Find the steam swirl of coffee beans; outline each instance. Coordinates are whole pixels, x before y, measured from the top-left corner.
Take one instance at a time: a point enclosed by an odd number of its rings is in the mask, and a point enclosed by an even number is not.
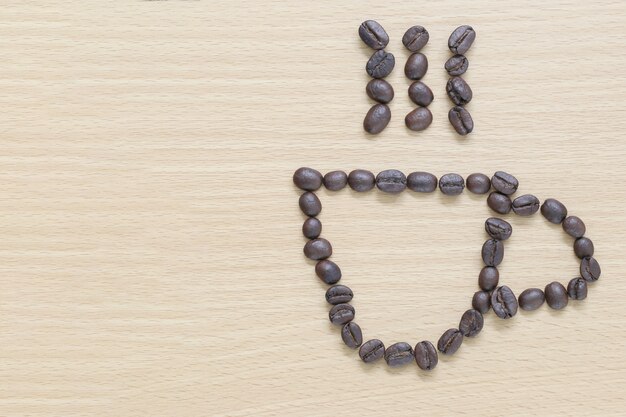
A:
[[[419,51],[428,43],[429,37],[429,32],[422,26],[416,25],[409,28],[405,33],[402,39],[402,43],[411,53],[405,65],[404,71],[407,78],[414,81],[409,87],[408,92],[409,97],[418,107],[407,114],[405,118],[405,124],[407,128],[413,131],[423,131],[431,125],[433,118],[432,114],[428,108],[434,98],[432,91],[421,79],[425,76],[428,70],[428,62],[427,57]]]
[[[461,76],[466,72],[469,66],[469,61],[465,55],[472,45],[476,36],[474,29],[468,25],[463,25],[455,29],[450,36],[448,42],[448,46],[450,50],[454,55],[445,63],[444,68],[451,77],[446,84],[446,91],[448,96],[455,106],[451,108],[448,114],[449,122],[458,134],[464,136],[472,132],[474,128],[473,120],[469,112],[465,109],[465,105],[469,103],[472,99],[473,94],[470,87]]]
[[[315,272],[321,281],[330,286],[325,293],[326,301],[332,306],[329,311],[329,320],[341,329],[341,338],[348,348],[358,349],[361,361],[368,363],[383,359],[391,367],[402,366],[414,360],[420,369],[429,371],[437,367],[439,354],[452,355],[462,346],[464,338],[477,336],[483,328],[485,314],[492,310],[500,319],[511,319],[519,310],[536,310],[545,303],[552,309],[562,309],[572,300],[582,300],[586,298],[589,284],[600,279],[601,268],[594,256],[593,242],[585,235],[587,227],[579,217],[568,215],[568,210],[562,203],[552,198],[546,199],[542,205],[535,195],[526,194],[513,198],[519,186],[519,181],[512,175],[499,170],[490,177],[480,173],[471,174],[465,180],[460,174],[448,173],[438,178],[431,173],[418,171],[406,175],[399,170],[389,169],[376,174],[360,168],[349,172],[332,171],[323,175],[317,170],[304,167],[296,170],[293,176],[293,183],[303,191],[299,199],[299,208],[307,216],[301,229],[307,241],[304,247],[304,256],[316,262]],[[510,223],[498,217],[489,217],[483,226],[488,236],[480,251],[484,266],[478,274],[478,291],[473,294],[470,308],[463,313],[458,324],[444,331],[435,345],[426,339],[414,345],[404,342],[397,342],[387,346],[379,339],[364,339],[362,329],[355,321],[356,311],[350,303],[354,296],[352,289],[338,282],[343,278],[340,267],[330,259],[333,252],[331,243],[321,236],[322,224],[316,217],[323,211],[321,202],[314,192],[323,186],[330,191],[337,192],[347,187],[360,194],[376,188],[385,193],[395,194],[403,192],[433,193],[438,187],[443,194],[453,198],[467,190],[473,194],[487,195],[487,205],[498,214],[513,213],[520,216],[531,216],[540,211],[548,222],[562,226],[563,231],[574,239],[574,252],[580,260],[580,275],[573,278],[565,285],[556,281],[548,283],[544,289],[528,288],[517,297],[509,287],[501,284],[498,268],[504,258],[504,242],[511,237],[513,229]],[[379,35],[366,38],[379,47],[383,32],[373,26],[370,32]]]

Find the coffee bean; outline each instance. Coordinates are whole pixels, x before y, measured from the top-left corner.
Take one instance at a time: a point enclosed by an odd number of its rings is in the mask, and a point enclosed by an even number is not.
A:
[[[409,98],[416,104],[419,106],[425,107],[431,104],[434,98],[432,90],[424,83],[420,81],[415,81],[409,86],[408,91]]]
[[[438,181],[437,177],[431,173],[423,172],[411,172],[407,177],[407,187],[413,191],[423,193],[429,193],[435,191],[437,187]]]
[[[511,211],[512,203],[508,196],[498,192],[492,192],[487,199],[487,204],[491,209],[500,214],[507,214]]]
[[[471,26],[467,25],[463,25],[455,29],[450,36],[448,42],[448,46],[451,51],[456,54],[465,54],[470,48],[475,39],[476,35],[475,31]]]
[[[399,193],[406,189],[406,177],[401,171],[393,169],[382,171],[376,176],[376,186],[382,191],[388,193]]]
[[[508,195],[514,194],[517,190],[519,183],[517,179],[512,175],[502,171],[497,171],[492,177],[491,181],[493,186],[495,190],[503,194]]]
[[[366,72],[373,78],[384,78],[390,74],[393,69],[395,65],[395,59],[394,55],[383,50],[378,50],[371,56],[366,65]]]
[[[353,307],[349,304],[338,304],[333,306],[329,312],[329,318],[332,323],[336,325],[343,325],[353,320],[355,315],[355,311]]]
[[[478,291],[474,293],[472,300],[472,307],[476,310],[483,314],[487,313],[491,306],[490,296],[489,292],[485,291]]]
[[[398,342],[386,348],[384,355],[385,360],[390,367],[395,367],[403,365],[408,363],[414,360],[414,353],[412,347],[408,343],[404,342]]]
[[[453,173],[449,173],[442,176],[439,180],[439,188],[443,194],[452,196],[461,194],[465,186],[463,177],[458,174]]]
[[[463,336],[458,329],[451,328],[445,331],[442,335],[438,341],[437,347],[440,352],[446,355],[451,355],[455,353],[461,345],[463,341]]]
[[[371,99],[383,104],[389,103],[394,97],[394,91],[391,85],[386,81],[382,79],[372,79],[367,83],[366,88],[366,93]]]
[[[363,127],[366,132],[372,134],[377,134],[381,132],[385,129],[389,122],[391,117],[391,113],[390,109],[387,105],[383,104],[377,104],[372,106],[366,115],[363,122]]]
[[[576,300],[584,300],[587,296],[588,288],[587,283],[584,279],[580,277],[576,277],[569,281],[567,289],[567,292],[570,298]]]
[[[511,224],[500,218],[490,217],[485,222],[485,229],[488,234],[494,239],[503,241],[509,239],[512,233],[512,228]]]
[[[353,294],[352,290],[348,287],[343,285],[333,285],[327,289],[325,296],[327,302],[334,305],[345,303],[347,303],[352,300]]]
[[[567,215],[567,209],[562,203],[555,199],[550,198],[545,200],[541,207],[541,213],[546,219],[552,223],[556,224],[560,224],[564,220]]]
[[[348,183],[353,190],[359,192],[365,192],[371,190],[375,185],[375,178],[374,174],[366,170],[358,169],[350,172],[348,179]]]
[[[362,345],[362,332],[360,326],[352,321],[345,324],[342,329],[341,334],[343,342],[350,348],[355,349]]]
[[[519,299],[519,307],[526,311],[530,311],[538,309],[544,303],[545,299],[544,293],[541,289],[535,288],[530,288],[525,290],[520,294]]]
[[[582,278],[589,282],[597,281],[601,275],[601,269],[599,264],[595,258],[591,257],[587,257],[582,259],[580,267],[580,271]]]
[[[471,192],[475,194],[485,194],[490,191],[491,186],[491,182],[488,176],[480,173],[473,173],[468,176],[466,181],[467,189]]]
[[[343,171],[331,171],[324,175],[323,179],[323,183],[326,188],[331,191],[338,191],[344,188],[347,184],[348,179],[347,174]]]
[[[468,103],[472,100],[473,93],[471,89],[467,83],[460,77],[456,76],[449,79],[446,85],[446,89],[448,96],[453,103],[458,106],[464,105]]]
[[[494,290],[491,296],[491,304],[495,314],[500,318],[504,319],[508,319],[512,317],[517,313],[518,307],[517,299],[508,286],[500,286]]]
[[[444,67],[448,74],[452,76],[458,76],[464,74],[467,70],[469,65],[469,61],[465,56],[460,54],[456,54],[449,58],[447,62],[445,63]]]
[[[463,314],[459,324],[459,330],[462,335],[466,337],[475,337],[482,330],[484,322],[482,313],[475,309],[470,309]]]
[[[414,350],[415,360],[419,368],[423,370],[431,370],[435,368],[438,363],[438,355],[436,350],[432,343],[428,341],[423,341],[418,343],[417,343]]]
[[[479,278],[478,282],[481,289],[488,292],[496,288],[499,282],[499,272],[497,268],[492,266],[486,266],[481,269],[479,274]]]
[[[382,26],[377,22],[373,20],[367,20],[360,25],[358,32],[360,37],[365,44],[370,47],[377,50],[382,49],[386,47],[389,41],[388,35]]]
[[[316,218],[310,217],[303,223],[302,230],[304,236],[309,239],[313,239],[317,238],[321,234],[322,226],[321,222]]]
[[[474,127],[473,119],[468,111],[464,108],[460,106],[455,106],[449,110],[448,117],[449,121],[455,130],[458,134],[464,136],[472,132]]]
[[[423,48],[427,44],[429,40],[429,34],[427,30],[423,27],[419,25],[415,25],[408,29],[403,36],[402,42],[407,49],[412,52],[416,52]]]
[[[310,192],[305,192],[300,196],[299,201],[299,205],[302,212],[309,216],[313,217],[318,215],[321,211],[322,207],[321,203],[319,199],[314,193]]]
[[[568,294],[564,286],[560,283],[555,281],[547,285],[544,290],[546,302],[548,306],[554,309],[559,310],[567,306],[568,302]]]
[[[518,197],[512,201],[512,209],[517,215],[524,216],[529,216],[539,211],[540,206],[540,202],[538,198],[533,195],[528,194]]]
[[[377,339],[371,339],[363,344],[360,348],[359,355],[363,362],[370,363],[380,359],[384,356],[385,348],[383,342]]]
[[[577,257],[581,259],[593,256],[594,252],[594,246],[592,240],[586,237],[582,237],[577,239],[574,243],[574,251]]]
[[[425,55],[419,52],[417,52],[410,55],[406,62],[404,70],[406,77],[412,80],[418,80],[424,77],[428,69],[428,61]]]
[[[339,266],[333,262],[329,260],[322,260],[317,263],[315,267],[315,271],[318,277],[325,283],[331,285],[337,283],[340,279],[342,275]]]
[[[316,238],[307,242],[304,247],[304,253],[307,258],[314,260],[322,260],[327,258],[331,256],[332,252],[332,248],[330,243],[326,239],[320,238]]]
[[[564,219],[562,223],[563,230],[569,235],[575,238],[583,237],[586,231],[586,227],[583,221],[579,217],[573,216],[569,216]]]
[[[306,191],[314,191],[320,188],[322,184],[322,176],[320,172],[316,170],[306,167],[302,167],[295,171],[293,178],[293,182],[297,187]]]
[[[405,118],[405,123],[408,128],[413,131],[421,131],[426,129],[432,122],[432,114],[428,108],[424,107],[418,107],[412,111],[407,114]]]
[[[488,239],[483,245],[481,254],[485,265],[490,266],[498,266],[502,262],[504,255],[504,245],[501,241],[494,239]]]

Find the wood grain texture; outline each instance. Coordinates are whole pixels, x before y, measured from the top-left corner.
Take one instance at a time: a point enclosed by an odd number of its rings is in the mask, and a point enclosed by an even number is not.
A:
[[[624,416],[626,405],[626,267],[624,263],[626,123],[626,7],[624,1],[386,1],[383,8],[373,1],[258,2],[174,1],[6,2],[0,15],[0,105],[2,109],[0,288],[0,416],[251,416],[412,415],[419,416]],[[508,171],[520,178],[520,192],[558,198],[585,221],[604,272],[587,299],[558,312],[545,308],[504,322],[489,313],[482,333],[427,375],[412,365],[396,370],[362,364],[328,321],[323,287],[302,255],[301,221],[292,174],[301,165],[318,169],[423,170],[437,174]],[[344,283],[354,289],[357,320],[367,338],[378,337],[386,342],[436,340],[445,329],[455,326],[477,288],[484,219],[490,214],[482,197],[355,194],[346,190],[335,194],[321,190],[323,233],[334,245],[333,259],[343,267]],[[569,237],[537,215],[528,219],[509,217],[514,227],[501,270],[502,280],[516,292],[556,280],[565,283],[578,272]],[[389,79],[396,91],[390,126],[374,139],[362,133],[361,120],[371,104],[365,95],[367,50],[356,35],[358,24],[369,17],[380,21],[389,33],[398,64]],[[466,79],[475,92],[469,107],[477,128],[468,139],[458,139],[448,125],[444,67],[447,38],[452,29],[468,22],[478,33]],[[435,93],[433,126],[419,134],[406,131],[403,117],[411,108],[402,69],[407,55],[400,41],[405,29],[414,24],[426,26],[432,36],[425,50],[431,65],[425,81]]]

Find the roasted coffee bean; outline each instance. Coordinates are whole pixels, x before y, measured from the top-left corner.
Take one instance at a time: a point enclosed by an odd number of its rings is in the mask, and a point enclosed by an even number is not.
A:
[[[518,197],[512,201],[512,209],[517,215],[524,216],[529,216],[539,211],[540,206],[540,202],[538,198],[533,195],[528,194]]]
[[[512,233],[512,226],[507,222],[499,218],[492,217],[485,220],[485,229],[488,234],[494,239],[503,241],[509,239]]]
[[[586,237],[582,237],[577,239],[574,243],[574,252],[578,258],[582,259],[586,257],[590,257],[594,255],[594,246],[592,240]]]
[[[492,239],[488,239],[483,245],[481,254],[485,265],[490,266],[498,266],[502,262],[504,255],[504,245],[501,240]]]
[[[310,192],[305,192],[300,196],[299,201],[299,205],[302,212],[309,216],[313,217],[318,215],[321,211],[322,207],[321,203],[319,199],[314,193]]]
[[[463,25],[455,29],[450,36],[448,42],[448,46],[451,51],[456,54],[465,54],[470,48],[475,39],[476,35],[475,31],[471,26],[467,25]]]
[[[487,204],[491,209],[500,214],[507,214],[511,211],[512,203],[508,196],[498,192],[491,192],[487,199]]]
[[[416,52],[423,48],[427,44],[429,40],[429,33],[423,26],[417,25],[413,26],[406,31],[402,39],[402,42],[407,49],[412,52]]]
[[[459,330],[462,335],[466,337],[473,337],[477,335],[482,330],[484,322],[482,313],[475,309],[469,309],[463,314],[459,324]]]
[[[339,266],[333,262],[329,260],[322,260],[317,263],[315,267],[315,271],[318,277],[325,283],[331,285],[337,283],[340,279],[342,275]]]
[[[310,217],[303,223],[302,230],[304,236],[309,239],[313,239],[317,238],[321,234],[322,226],[321,222],[316,218]]]
[[[491,183],[495,190],[503,194],[508,195],[514,194],[517,190],[519,183],[517,179],[512,175],[502,171],[498,171],[492,176]]]
[[[412,347],[408,343],[404,342],[398,342],[386,348],[384,355],[385,360],[390,367],[394,367],[403,365],[408,363],[414,360],[414,353]]]
[[[384,78],[389,75],[392,71],[395,65],[395,59],[394,55],[383,50],[378,50],[371,56],[366,65],[366,72],[373,78]]]
[[[329,312],[329,318],[332,323],[336,325],[343,325],[353,320],[355,315],[355,311],[353,307],[349,304],[338,304],[333,306]]]
[[[367,20],[362,23],[359,28],[358,32],[360,37],[365,44],[370,47],[377,50],[382,49],[386,47],[389,41],[388,35],[382,26],[377,22],[373,20]]]
[[[526,311],[530,311],[538,309],[544,303],[545,299],[544,293],[541,289],[535,288],[530,288],[525,290],[520,294],[519,299],[519,307]]]
[[[472,307],[476,310],[483,314],[487,313],[491,307],[490,294],[486,291],[478,291],[474,293],[472,300]]]
[[[588,292],[588,288],[586,280],[580,277],[576,277],[569,281],[567,289],[567,292],[570,298],[576,300],[582,300],[586,298]]]
[[[320,188],[322,184],[322,176],[320,172],[311,168],[303,167],[295,171],[293,178],[293,182],[297,187],[306,191],[314,191]]]
[[[375,185],[375,178],[374,174],[366,170],[358,169],[350,172],[348,179],[348,183],[353,190],[359,192],[363,192],[371,190]]]
[[[348,179],[347,174],[343,171],[331,171],[324,175],[323,179],[323,183],[326,188],[331,191],[338,191],[342,189],[347,185]]]
[[[440,352],[446,355],[451,355],[455,353],[461,345],[463,341],[463,336],[458,329],[451,328],[444,332],[438,341],[437,347]]]
[[[488,176],[480,173],[473,173],[468,176],[466,181],[467,189],[471,192],[475,194],[485,194],[490,191],[491,186],[491,182]]]
[[[448,96],[453,103],[458,106],[464,105],[468,103],[472,100],[473,93],[471,89],[467,83],[460,77],[456,76],[449,79],[446,86],[446,89]]]
[[[473,119],[468,111],[464,108],[460,106],[455,106],[449,110],[448,117],[449,121],[455,130],[458,134],[464,136],[472,132],[474,127]]]
[[[405,123],[408,128],[413,131],[421,131],[426,129],[432,122],[432,114],[428,108],[424,107],[418,107],[412,111],[407,114],[405,118]]]
[[[586,231],[586,227],[583,221],[579,218],[575,216],[569,216],[564,219],[562,223],[563,230],[569,235],[575,238],[583,237]]]
[[[449,173],[442,176],[439,180],[439,188],[443,194],[452,196],[461,194],[465,186],[463,177],[458,174],[453,173]]]
[[[491,296],[491,304],[495,314],[500,318],[504,319],[508,319],[512,317],[517,313],[518,307],[518,300],[508,286],[500,286],[494,290]]]
[[[467,71],[469,65],[469,61],[465,56],[460,54],[456,54],[449,58],[447,62],[445,63],[444,67],[448,74],[452,76],[459,76],[463,74]]]
[[[329,241],[325,239],[321,238],[316,238],[307,242],[304,247],[304,253],[307,258],[314,260],[322,260],[327,258],[332,255],[332,247]]]
[[[391,113],[390,109],[387,105],[383,104],[377,104],[372,106],[366,115],[363,122],[363,127],[366,132],[372,134],[377,134],[381,132],[385,129],[389,122],[391,117]]]
[[[353,294],[352,290],[348,287],[343,285],[333,285],[327,289],[325,296],[327,302],[334,305],[345,303],[347,303],[352,300]]]
[[[386,81],[382,79],[372,79],[367,83],[366,88],[366,93],[371,99],[383,104],[391,102],[394,97],[394,91],[392,86]]]
[[[567,214],[567,209],[562,203],[555,199],[550,198],[545,200],[541,207],[541,212],[544,217],[550,222],[555,224],[559,224],[566,218]]]
[[[408,93],[409,97],[413,102],[419,106],[425,107],[431,104],[434,98],[432,90],[424,83],[420,81],[416,81],[411,84],[408,89]]]
[[[345,324],[342,329],[341,334],[343,342],[350,348],[355,349],[362,345],[362,332],[360,326],[352,321]]]
[[[554,309],[559,310],[567,306],[568,302],[568,294],[564,286],[560,283],[555,281],[547,285],[544,290],[546,302],[548,306]]]
[[[438,181],[437,177],[431,173],[423,172],[411,172],[407,177],[407,187],[411,190],[417,192],[425,193],[429,193],[435,191],[437,187]]]
[[[371,339],[360,346],[359,355],[363,362],[368,363],[378,360],[384,356],[385,348],[383,342],[377,339]]]
[[[393,169],[382,171],[376,176],[376,186],[382,191],[388,193],[399,193],[406,189],[406,177],[401,171]]]
[[[486,266],[482,268],[479,274],[479,286],[482,290],[487,291],[491,291],[498,286],[499,280],[499,272],[497,268],[490,266]]]
[[[587,257],[582,259],[580,267],[580,271],[581,275],[585,280],[590,282],[597,281],[601,275],[601,269],[599,264],[595,258],[591,257]]]
[[[425,55],[419,52],[417,52],[410,55],[405,65],[404,70],[406,77],[412,80],[419,80],[424,77],[427,72],[428,68],[428,61]]]
[[[431,370],[435,368],[438,363],[438,355],[436,350],[432,343],[428,341],[423,341],[416,344],[414,351],[415,360],[419,368],[423,370]]]

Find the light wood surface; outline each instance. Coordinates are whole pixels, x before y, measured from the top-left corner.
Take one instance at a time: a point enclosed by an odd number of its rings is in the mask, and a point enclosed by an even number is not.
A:
[[[622,1],[422,1],[219,2],[217,1],[5,2],[0,13],[0,106],[2,110],[0,288],[0,415],[5,416],[505,416],[623,416],[626,412],[626,268],[624,264],[626,123],[626,4]],[[507,171],[520,178],[520,192],[559,199],[585,221],[604,272],[585,300],[556,313],[545,307],[505,322],[488,313],[483,332],[428,374],[413,365],[391,370],[382,363],[366,366],[341,341],[338,330],[328,322],[323,286],[302,254],[301,215],[291,175],[301,165],[318,169],[423,170],[437,174]],[[331,241],[346,284],[355,291],[354,305],[366,338],[381,338],[384,342],[436,340],[445,329],[455,326],[477,288],[484,219],[490,215],[483,197],[403,194],[393,198],[374,191],[360,196],[345,190],[337,193],[321,191],[323,235]],[[518,292],[556,280],[566,283],[579,272],[570,239],[538,215],[527,219],[507,215],[514,227],[501,270],[501,282]],[[362,134],[361,121],[371,103],[365,95],[367,50],[357,36],[358,23],[370,17],[383,23],[391,38],[388,50],[396,55],[396,68],[389,79],[396,91],[390,126],[376,138]],[[466,140],[455,136],[448,123],[444,65],[449,33],[460,24],[472,24],[478,33],[466,78],[475,93],[469,107],[477,128]],[[426,26],[432,36],[424,51],[431,64],[424,81],[435,91],[432,127],[418,135],[405,130],[404,115],[411,110],[402,69],[408,54],[401,45],[402,33],[414,23]]]

